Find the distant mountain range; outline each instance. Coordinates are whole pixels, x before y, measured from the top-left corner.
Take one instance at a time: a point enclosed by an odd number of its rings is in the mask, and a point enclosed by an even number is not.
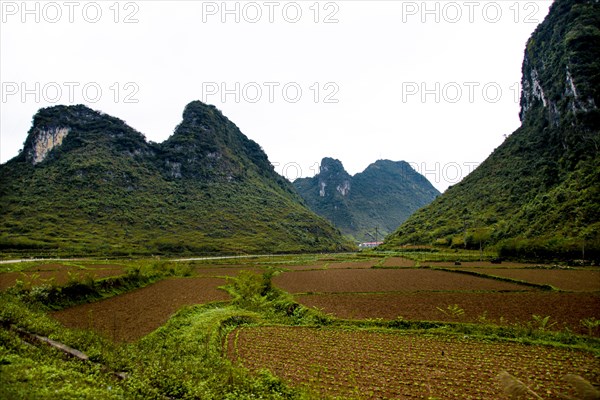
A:
[[[381,249],[390,250],[411,244],[429,244],[470,248],[491,247],[498,249],[501,255],[529,258],[600,258],[600,109],[600,2],[591,0],[555,0],[549,13],[527,42],[522,70],[521,126],[473,172],[430,204],[413,215],[395,232],[389,236]]]
[[[190,254],[210,254],[338,251],[354,249],[353,244],[347,241],[325,220],[308,209],[289,182],[275,172],[266,155],[258,144],[248,138],[215,107],[195,101],[185,107],[182,120],[171,137],[161,144],[147,142],[144,136],[118,119],[83,106],[59,106],[41,109],[35,116],[22,152],[15,158],[0,166],[0,251],[11,253],[28,252],[69,255]]]
[[[369,241],[382,240],[384,236],[393,231],[415,211],[431,202],[439,193],[426,178],[418,173],[407,163],[403,161],[395,162],[387,160],[379,160],[369,166],[362,172],[352,176],[347,173],[340,161],[332,158],[324,158],[320,165],[320,172],[312,178],[301,178],[294,181],[294,185],[306,203],[313,211],[329,220],[343,233],[359,241]]]

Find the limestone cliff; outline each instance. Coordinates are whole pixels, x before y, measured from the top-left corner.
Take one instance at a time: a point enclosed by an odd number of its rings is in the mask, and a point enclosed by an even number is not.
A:
[[[56,147],[61,145],[64,139],[69,133],[70,129],[66,127],[55,127],[57,128],[43,129],[36,128],[33,134],[32,144],[27,153],[27,159],[34,165],[43,161],[51,150]]]

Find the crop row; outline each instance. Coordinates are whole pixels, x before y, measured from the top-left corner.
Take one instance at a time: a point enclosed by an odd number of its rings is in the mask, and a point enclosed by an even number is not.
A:
[[[570,391],[560,377],[568,373],[577,373],[596,384],[600,379],[600,361],[585,353],[540,346],[529,346],[513,343],[487,343],[466,338],[436,337],[354,330],[349,331],[292,327],[259,327],[238,329],[229,335],[228,352],[230,358],[251,370],[269,369],[274,373],[298,385],[307,385],[322,393],[335,396],[351,397],[360,394],[361,398],[413,398],[426,397],[477,399],[501,398],[501,392],[494,377],[502,370],[506,370],[537,391],[553,398]]]
[[[341,293],[304,295],[296,297],[297,301],[309,307],[315,307],[340,318],[351,319],[360,319],[379,318],[391,320],[400,317],[407,320],[420,320],[458,322],[491,323],[503,325],[508,324],[526,324],[532,321],[532,315],[549,316],[553,331],[567,329],[582,334],[589,334],[588,329],[580,323],[587,319],[600,320],[600,293],[571,293],[532,291],[531,292],[485,293],[455,292],[375,293],[361,294]],[[463,314],[449,312],[448,307],[456,307]],[[598,335],[600,333],[596,327],[592,333]]]

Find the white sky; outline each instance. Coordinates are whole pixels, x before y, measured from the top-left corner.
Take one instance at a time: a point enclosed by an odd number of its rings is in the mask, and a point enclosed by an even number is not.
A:
[[[290,179],[315,175],[317,163],[326,156],[340,159],[350,174],[359,172],[378,159],[408,160],[441,191],[460,180],[521,124],[518,120],[521,67],[526,40],[548,12],[551,1],[294,1],[152,1],[27,1],[1,1],[0,50],[0,160],[1,164],[18,154],[30,128],[32,117],[39,108],[59,104],[84,104],[122,119],[156,143],[167,139],[180,121],[184,105],[195,99],[215,105],[249,137],[261,145],[278,171]]]

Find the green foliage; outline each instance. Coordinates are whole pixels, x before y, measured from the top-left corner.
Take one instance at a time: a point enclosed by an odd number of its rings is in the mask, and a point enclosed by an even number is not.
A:
[[[22,154],[0,167],[0,252],[16,256],[32,254],[50,256],[118,256],[172,254],[243,254],[349,250],[353,248],[329,223],[306,208],[290,183],[276,173],[260,147],[241,133],[238,128],[213,107],[195,101],[186,107],[183,120],[171,137],[160,145],[146,142],[142,135],[119,120],[81,106],[42,108],[36,115]],[[51,150],[43,161],[34,165],[31,157],[34,140],[42,131],[58,127],[71,128],[61,145]]]
[[[448,305],[445,310],[444,308],[436,307],[437,309],[445,315],[452,318],[459,319],[464,316],[465,310],[460,307],[456,304],[452,304],[454,305]]]
[[[588,329],[588,332],[589,336],[593,336],[594,330],[598,327],[600,327],[600,319],[593,318],[589,317],[591,318],[587,318],[580,321],[581,325]]]
[[[532,315],[532,324],[534,328],[540,330],[540,331],[544,331],[550,328],[555,325],[556,325],[556,322],[550,322],[551,317],[549,316],[545,316],[543,317],[539,315]]]

